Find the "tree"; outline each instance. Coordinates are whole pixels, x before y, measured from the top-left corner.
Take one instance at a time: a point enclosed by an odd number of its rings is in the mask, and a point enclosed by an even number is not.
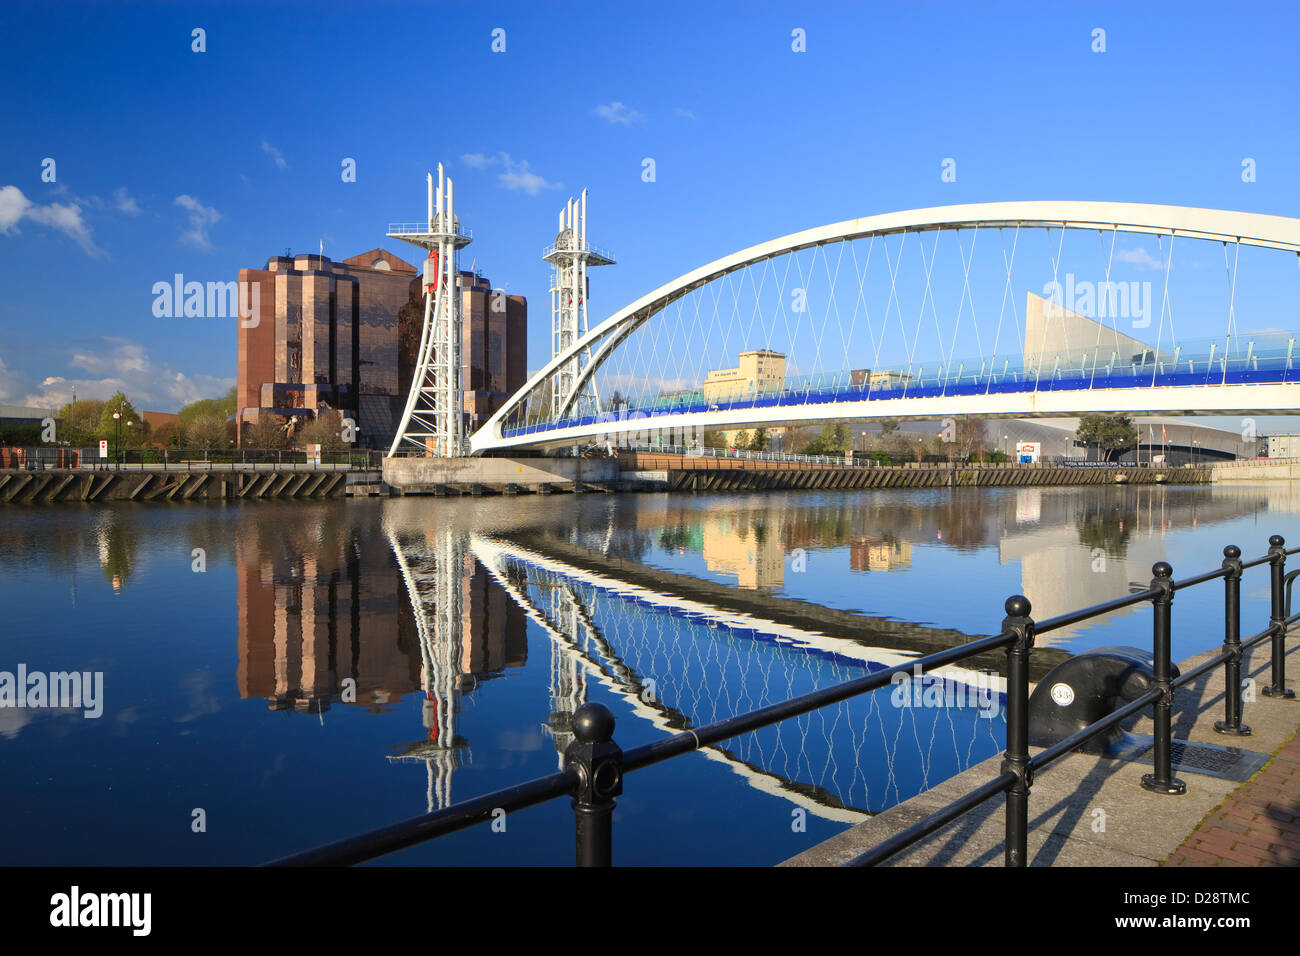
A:
[[[741,430],[735,437],[733,443],[736,448],[742,450],[749,450],[751,440],[750,433],[746,430]]]
[[[766,428],[760,427],[755,430],[748,446],[751,450],[758,451],[766,451],[770,450],[771,444],[770,434]]]
[[[226,441],[226,424],[224,419],[216,415],[211,414],[195,419],[189,426],[184,428],[184,445],[200,449],[209,450],[225,446]]]
[[[218,418],[223,422],[236,413],[236,390],[233,386],[224,396],[217,398],[201,399],[188,404],[181,408],[178,417],[183,429],[187,428],[200,419],[205,418]]]
[[[254,423],[246,424],[243,430],[244,447],[262,449],[284,449],[287,445],[287,421],[277,415],[264,414]]]
[[[95,439],[116,442],[120,439],[122,447],[138,443],[143,431],[141,416],[123,393],[119,389],[103,405],[97,433]],[[114,419],[114,413],[120,413],[120,419]]]
[[[59,423],[57,437],[60,442],[66,442],[71,446],[86,446],[94,444],[98,439],[100,426],[105,404],[103,400],[83,399],[75,402],[69,402],[62,407],[57,416]]]
[[[1098,446],[1106,461],[1115,461],[1127,450],[1137,445],[1137,431],[1130,418],[1122,415],[1103,415],[1094,414],[1082,416],[1075,437],[1080,441]]]
[[[955,428],[955,443],[957,456],[963,460],[978,459],[985,450],[986,422],[982,417],[968,416],[957,420]]]
[[[843,423],[838,423],[834,425],[825,425],[818,436],[804,446],[801,453],[811,455],[836,456],[845,456],[850,448],[850,435],[848,427]]]
[[[323,451],[342,450],[346,444],[342,439],[343,425],[341,413],[335,410],[327,410],[319,413],[315,420],[310,422],[303,427],[298,437],[297,444],[320,444]]]

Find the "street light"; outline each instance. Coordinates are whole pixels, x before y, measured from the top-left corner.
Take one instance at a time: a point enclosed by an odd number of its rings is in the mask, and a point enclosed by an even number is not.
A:
[[[120,443],[121,413],[120,409],[115,411],[112,416],[115,422],[114,461],[116,470],[120,470]]]

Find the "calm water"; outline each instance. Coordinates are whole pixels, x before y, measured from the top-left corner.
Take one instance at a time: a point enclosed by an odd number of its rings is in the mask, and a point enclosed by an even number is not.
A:
[[[626,748],[997,630],[1008,594],[1027,593],[1039,618],[1122,594],[1165,558],[1181,577],[1217,566],[1225,543],[1259,555],[1273,532],[1300,541],[1300,496],[1288,486],[1046,489],[700,496],[653,495],[21,508],[0,509],[0,670],[103,672],[102,717],[71,710],[0,708],[0,819],[5,820],[0,864],[231,864],[259,862],[556,770],[573,710],[587,700],[604,702],[618,717],[617,741]],[[1004,726],[996,658],[946,670],[953,707],[898,707],[890,688],[629,776],[616,815],[616,863],[775,863],[1001,750]],[[572,860],[572,817],[565,800],[510,816],[502,833],[482,827],[389,857],[391,863],[566,864]],[[1139,607],[1044,637],[1037,672],[1072,652],[1112,644],[1149,645],[1150,611]],[[1180,592],[1174,606],[1176,660],[1221,642],[1221,586]],[[1250,633],[1267,623],[1267,573],[1255,570],[1243,585],[1244,626]],[[206,832],[191,827],[201,809]]]

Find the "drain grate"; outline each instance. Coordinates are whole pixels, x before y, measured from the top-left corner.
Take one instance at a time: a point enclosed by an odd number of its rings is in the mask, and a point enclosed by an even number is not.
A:
[[[1237,782],[1245,782],[1267,763],[1270,755],[1248,750],[1175,740],[1171,742],[1170,754],[1173,770],[1189,773],[1196,773]],[[1144,745],[1141,754],[1134,757],[1136,761],[1146,764],[1153,764],[1153,740],[1150,735],[1132,734],[1132,738]]]

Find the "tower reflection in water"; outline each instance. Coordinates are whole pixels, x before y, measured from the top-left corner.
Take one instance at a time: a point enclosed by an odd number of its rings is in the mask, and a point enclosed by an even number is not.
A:
[[[381,538],[326,511],[309,524],[278,525],[272,534],[255,523],[245,524],[236,545],[239,657],[237,679],[241,698],[265,697],[269,709],[323,715],[334,703],[388,713],[409,695],[420,695],[423,739],[397,746],[391,760],[427,763],[429,810],[450,804],[452,773],[470,750],[455,728],[462,695],[528,660],[524,614],[468,552],[466,535],[448,530],[399,534],[387,528]]]
[[[898,626],[877,640],[843,640],[809,627],[726,606],[719,596],[690,594],[690,581],[656,588],[639,584],[635,567],[584,547],[580,535],[533,534],[528,543],[457,528],[456,523],[409,519],[430,513],[386,509],[382,536],[321,513],[315,521],[271,539],[255,525],[236,546],[239,583],[240,695],[266,698],[269,708],[320,715],[336,703],[381,712],[400,709],[403,698],[419,695],[422,739],[396,747],[390,761],[425,763],[429,811],[452,804],[454,773],[471,762],[471,748],[457,727],[467,695],[483,699],[484,683],[527,664],[527,619],[549,643],[548,699],[534,701],[534,728],[551,738],[558,767],[572,738],[571,717],[598,685],[601,698],[657,736],[704,724],[911,659],[923,651],[889,643]],[[754,787],[830,820],[849,824],[924,789],[1001,749],[1001,713],[982,719],[975,707],[894,707],[888,689],[703,750],[703,755]],[[967,687],[997,683],[974,671],[953,667],[943,674],[954,698],[968,700]],[[513,695],[528,693],[526,683],[500,685]],[[627,729],[623,739],[648,735]]]

